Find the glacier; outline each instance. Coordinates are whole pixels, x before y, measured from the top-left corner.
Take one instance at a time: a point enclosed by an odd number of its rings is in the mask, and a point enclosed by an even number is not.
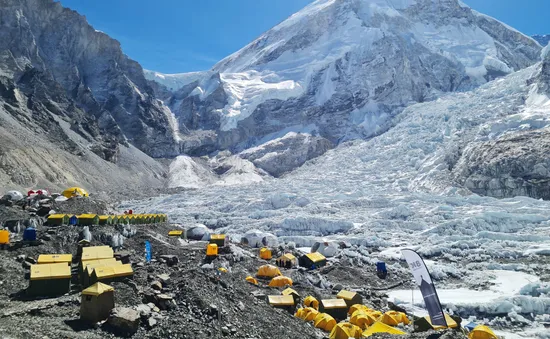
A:
[[[531,317],[524,330],[541,339],[540,323],[534,317],[544,317],[550,315],[550,299],[544,282],[550,278],[548,261],[550,241],[550,201],[520,196],[498,199],[473,193],[457,174],[465,170],[469,153],[489,142],[515,137],[524,133],[546,133],[550,128],[546,114],[549,101],[545,74],[550,59],[544,54],[544,59],[537,64],[488,83],[468,92],[446,94],[433,101],[411,105],[393,119],[391,129],[370,139],[345,142],[279,178],[266,177],[260,182],[246,182],[230,187],[211,185],[173,195],[164,195],[145,202],[128,200],[122,207],[140,211],[169,213],[173,222],[184,226],[198,221],[237,240],[248,231],[276,234],[280,242],[289,243],[298,248],[309,247],[318,241],[345,242],[354,249],[344,249],[336,256],[371,265],[380,260],[388,261],[390,270],[406,273],[407,267],[399,263],[401,248],[413,248],[425,258],[442,293],[442,300],[450,310],[459,314],[490,318],[497,325],[502,316],[517,318]],[[410,291],[390,292],[390,297],[406,306]],[[511,156],[504,151],[503,157]],[[519,331],[513,328],[505,331]]]
[[[495,79],[527,67],[539,60],[541,47],[535,40],[494,19],[476,12],[457,0],[317,0],[260,36],[242,49],[220,61],[209,71],[187,74],[163,74],[146,70],[146,78],[159,84],[163,99],[175,115],[183,141],[182,153],[193,156],[207,155],[218,150],[228,150],[237,155],[249,148],[263,147],[274,136],[301,126],[315,126],[316,138],[331,148],[349,140],[367,139],[385,132],[393,126],[394,120],[408,105],[434,100],[446,93],[468,91]],[[284,168],[274,168],[271,161],[251,161],[258,167],[274,176],[279,176],[301,166],[304,162],[326,152],[327,146],[317,147],[314,152],[307,152],[308,145],[299,151],[306,155],[298,160],[292,158],[292,152],[277,155]]]

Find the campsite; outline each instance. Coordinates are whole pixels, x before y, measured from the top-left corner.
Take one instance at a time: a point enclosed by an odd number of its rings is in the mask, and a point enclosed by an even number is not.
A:
[[[21,337],[34,337],[46,325],[50,334],[75,338],[97,338],[107,336],[194,338],[263,338],[269,336],[276,338],[345,338],[349,337],[360,338],[373,334],[424,337],[430,333],[442,338],[466,338],[461,317],[447,315],[449,329],[431,325],[429,318],[418,317],[388,301],[388,292],[395,288],[411,287],[409,276],[385,266],[391,262],[368,266],[342,262],[333,258],[339,244],[313,244],[310,254],[289,245],[269,246],[270,236],[254,232],[242,239],[234,239],[206,228],[199,229],[171,223],[168,215],[143,213],[134,209],[117,213],[114,205],[99,201],[81,193],[65,199],[57,199],[46,194],[29,193],[27,197],[0,207],[4,210],[20,209],[30,219],[0,220],[9,234],[0,259],[0,267],[5,273],[0,296],[2,304],[0,331]],[[36,212],[45,206],[52,209],[46,215],[39,217]],[[329,259],[316,250],[332,247]],[[339,271],[353,275],[354,279],[343,279]],[[383,268],[387,274],[381,279],[379,271]],[[238,326],[245,319],[250,326]],[[23,327],[16,325],[22,321],[29,324]],[[31,228],[33,232],[31,239],[28,234]]]

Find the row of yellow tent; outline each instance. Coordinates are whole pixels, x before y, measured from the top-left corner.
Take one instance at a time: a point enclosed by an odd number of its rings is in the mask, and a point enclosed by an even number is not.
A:
[[[142,214],[120,215],[106,215],[88,214],[72,215],[72,216],[65,214],[53,214],[49,216],[48,215],[47,224],[52,226],[67,225],[79,225],[83,226],[100,225],[125,224],[150,224],[166,222],[168,218],[166,214]]]

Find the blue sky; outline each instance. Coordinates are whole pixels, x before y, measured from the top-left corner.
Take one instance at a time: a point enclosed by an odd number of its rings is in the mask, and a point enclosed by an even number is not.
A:
[[[86,16],[90,24],[121,42],[124,52],[137,61],[145,68],[167,73],[189,72],[208,69],[219,60],[241,48],[261,34],[311,2],[311,0],[115,0],[59,0],[63,5],[73,9]],[[547,20],[547,13],[550,13],[550,0],[462,0],[477,11],[493,16],[527,34],[550,34],[550,25]]]

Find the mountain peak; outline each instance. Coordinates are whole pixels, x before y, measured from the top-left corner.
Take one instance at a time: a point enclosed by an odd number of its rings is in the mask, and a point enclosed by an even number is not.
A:
[[[382,133],[390,127],[392,119],[410,104],[434,99],[446,92],[471,90],[491,80],[531,65],[540,60],[540,46],[532,39],[493,18],[477,13],[458,0],[320,0],[314,2],[271,29],[240,50],[217,63],[212,70],[220,79],[210,79],[213,73],[206,73],[204,78],[191,84],[185,79],[171,102],[171,108],[180,122],[180,130],[186,130],[187,126],[200,126],[199,120],[207,122],[217,136],[217,147],[240,150],[286,132],[313,132],[335,144],[351,139],[368,138]]]

